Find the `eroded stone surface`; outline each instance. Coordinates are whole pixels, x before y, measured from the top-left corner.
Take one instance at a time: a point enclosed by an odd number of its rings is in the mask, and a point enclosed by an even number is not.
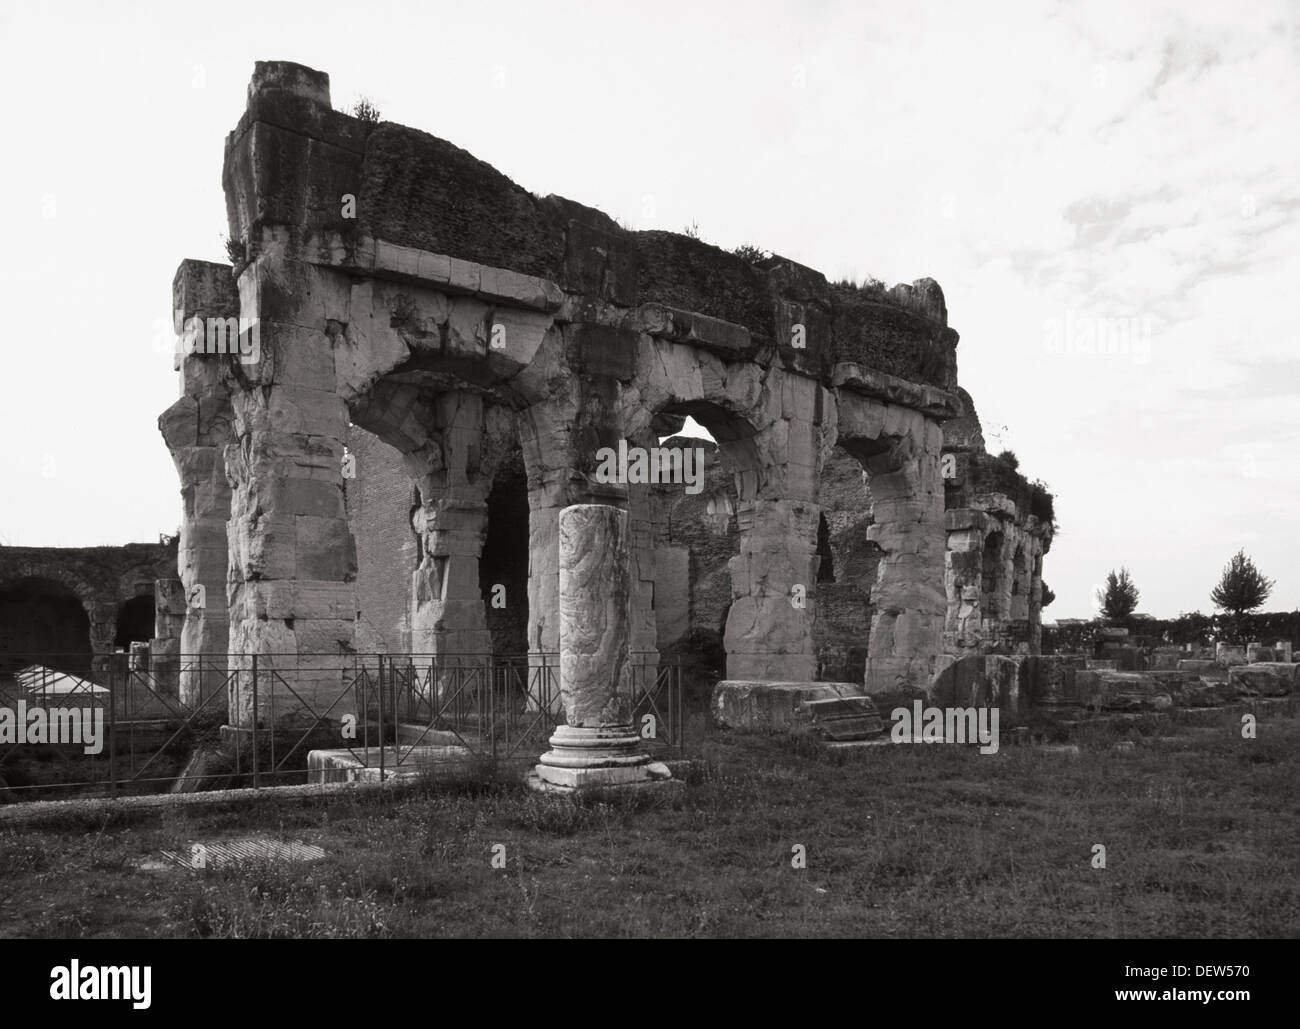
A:
[[[841,741],[872,738],[880,734],[882,726],[877,707],[861,686],[851,683],[813,682],[779,682],[724,680],[715,685],[711,700],[711,708],[715,721],[722,726],[735,729],[790,731],[803,728],[829,739]]]
[[[1284,696],[1294,692],[1300,677],[1300,664],[1279,662],[1233,665],[1229,670],[1229,682],[1240,696]]]
[[[1169,688],[1150,675],[1141,673],[1095,670],[1083,670],[1076,673],[1076,690],[1079,704],[1087,708],[1106,710],[1135,710],[1156,711],[1167,710],[1173,703]]]

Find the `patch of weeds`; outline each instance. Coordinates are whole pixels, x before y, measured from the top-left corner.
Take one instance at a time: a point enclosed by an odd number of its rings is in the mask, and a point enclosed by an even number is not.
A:
[[[370,125],[377,124],[381,119],[381,113],[369,98],[362,96],[355,102],[351,114],[361,121]]]
[[[245,262],[247,255],[247,250],[244,242],[228,236],[224,238],[224,249],[231,264],[237,267]]]
[[[235,862],[219,871],[194,875],[190,891],[172,907],[170,915],[185,935],[203,938],[278,939],[332,939],[379,938],[391,935],[384,911],[373,889],[360,890],[357,896],[319,882],[295,864],[258,858]]]

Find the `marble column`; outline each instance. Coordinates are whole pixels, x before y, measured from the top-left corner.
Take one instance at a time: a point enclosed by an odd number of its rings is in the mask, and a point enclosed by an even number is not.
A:
[[[588,787],[634,785],[672,779],[669,769],[645,753],[632,718],[632,688],[629,645],[630,546],[627,513],[610,505],[571,505],[560,512],[558,530],[560,687],[567,724],[560,725],[550,739],[551,750],[543,754],[528,781],[533,788],[563,792]]]

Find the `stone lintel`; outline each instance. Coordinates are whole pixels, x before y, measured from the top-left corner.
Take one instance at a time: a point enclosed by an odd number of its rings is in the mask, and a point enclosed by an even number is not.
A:
[[[688,344],[718,351],[725,355],[745,354],[752,348],[753,340],[749,329],[744,326],[705,314],[680,309],[659,303],[646,303],[628,312],[624,320],[625,327],[671,342]]]
[[[960,410],[959,402],[953,394],[935,387],[910,381],[882,372],[862,367],[858,364],[841,362],[833,366],[831,381],[833,387],[846,389],[856,393],[915,409],[928,416],[942,420],[956,417]]]
[[[556,312],[564,305],[566,294],[559,285],[549,280],[428,251],[368,237],[358,242],[351,265],[359,270],[371,272],[378,278],[420,285],[455,294],[472,296],[488,301],[502,302],[548,313]]]

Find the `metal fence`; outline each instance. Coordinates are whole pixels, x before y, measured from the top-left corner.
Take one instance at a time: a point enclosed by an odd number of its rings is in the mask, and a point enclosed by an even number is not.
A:
[[[422,654],[148,656],[137,654],[7,656],[0,677],[0,801],[172,792],[346,780],[382,780],[445,764],[489,759],[504,762],[536,760],[563,719],[558,655],[539,653],[519,656]],[[687,749],[680,665],[647,652],[631,658],[632,721],[650,753],[659,758],[680,757]]]

